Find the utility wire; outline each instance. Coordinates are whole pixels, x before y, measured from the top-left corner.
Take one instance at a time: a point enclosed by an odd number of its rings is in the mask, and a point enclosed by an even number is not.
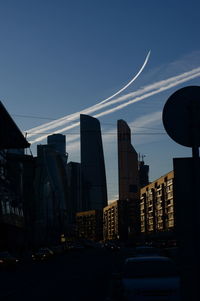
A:
[[[16,117],[31,118],[41,119],[52,120],[57,120],[57,118],[46,117],[42,117],[41,115],[41,117],[37,116],[27,115],[11,114],[11,116]],[[101,125],[107,125],[116,126],[116,123],[107,123],[101,122]],[[142,127],[134,126],[134,128],[140,128],[149,129],[158,130],[160,129],[146,127]],[[77,121],[72,121],[74,120],[70,121],[70,123],[77,123]],[[33,133],[35,134],[35,132],[30,132]],[[43,134],[42,132],[41,134]],[[45,132],[44,134],[46,134]]]
[[[163,132],[149,132],[145,133],[144,131],[144,133],[140,132],[137,133],[137,132],[133,133],[132,132],[131,136],[138,135],[164,135],[167,133]],[[117,135],[117,133],[102,133],[102,136],[109,135]],[[80,135],[80,133],[70,133],[68,131],[66,135]],[[41,133],[42,132],[38,133],[39,134],[48,134],[50,135],[55,133],[52,132],[51,134],[50,132],[48,133],[47,132]],[[33,134],[37,135],[37,133],[38,132],[30,132]],[[96,131],[86,131],[89,132],[93,133]],[[27,135],[29,134],[26,131]]]
[[[53,120],[57,120],[57,118],[45,117],[36,116],[30,115],[25,115],[15,114],[11,114],[11,116],[16,117],[29,118],[40,119]]]

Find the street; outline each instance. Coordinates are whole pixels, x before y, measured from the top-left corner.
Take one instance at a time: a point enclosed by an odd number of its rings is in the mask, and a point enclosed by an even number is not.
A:
[[[12,270],[0,271],[1,280],[0,289],[0,300],[12,300],[16,299],[25,300],[38,300],[43,299],[45,300],[55,298],[60,298],[73,301],[84,300],[102,301],[107,299],[110,294],[111,278],[112,273],[117,271],[119,267],[121,255],[120,252],[114,252],[98,249],[85,249],[79,250],[70,251],[64,254],[57,255],[50,260],[45,262],[29,263],[19,265],[16,269]]]

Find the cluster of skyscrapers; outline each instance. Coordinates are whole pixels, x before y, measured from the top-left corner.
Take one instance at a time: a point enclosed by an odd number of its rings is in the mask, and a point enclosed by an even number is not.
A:
[[[28,143],[19,130],[1,102],[0,107],[0,124],[4,131],[0,136],[0,249],[20,248],[24,246],[28,248],[51,244],[60,242],[61,237],[98,240],[109,240],[118,239],[123,241],[140,239],[141,233],[146,234],[151,231],[150,222],[150,207],[147,208],[147,191],[153,191],[152,188],[146,189],[149,184],[148,175],[149,167],[145,165],[143,160],[139,160],[138,155],[131,143],[131,131],[125,120],[118,120],[117,124],[118,142],[118,153],[119,199],[108,205],[105,165],[100,123],[96,118],[86,115],[80,115],[80,128],[81,162],[68,162],[68,155],[66,151],[66,141],[65,135],[55,134],[47,136],[47,144],[37,146],[37,156],[28,155],[24,153],[24,149],[28,147]],[[151,229],[160,230],[158,226]],[[144,214],[148,210],[148,214]],[[154,225],[156,220],[154,217]]]

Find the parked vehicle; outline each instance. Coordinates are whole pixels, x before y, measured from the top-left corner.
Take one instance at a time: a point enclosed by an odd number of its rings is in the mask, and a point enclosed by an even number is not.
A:
[[[119,251],[120,250],[120,246],[117,244],[113,242],[108,242],[110,241],[106,242],[105,241],[104,248],[111,251]]]
[[[162,250],[156,247],[145,245],[141,245],[143,246],[138,246],[133,249],[133,256],[158,256],[163,255],[163,254]]]
[[[150,300],[159,301],[163,300],[168,301],[180,301],[180,280],[176,266],[170,258],[162,256],[150,256],[148,257],[137,257],[127,258],[123,267],[120,277],[122,300],[131,301],[146,301]]]
[[[20,259],[18,259],[14,256],[8,252],[6,251],[2,252],[0,252],[0,267],[14,267],[18,264],[19,260]]]
[[[177,247],[168,247],[170,248],[166,248],[162,251],[164,252],[164,256],[171,258],[176,264],[178,266],[180,265],[180,261],[179,248]]]
[[[32,263],[32,250],[27,250],[23,252],[20,257],[20,263],[23,264],[27,264]]]
[[[39,250],[32,254],[32,257],[33,261],[42,261],[52,258],[52,257],[54,254],[54,253],[51,249],[47,248],[40,248]]]
[[[50,247],[51,251],[53,251],[54,255],[58,255],[64,253],[64,245],[55,245]]]

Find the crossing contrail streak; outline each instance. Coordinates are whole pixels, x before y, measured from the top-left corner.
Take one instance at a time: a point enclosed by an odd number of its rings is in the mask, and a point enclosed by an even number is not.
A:
[[[107,115],[112,113],[118,110],[120,110],[129,105],[147,98],[167,90],[176,86],[182,83],[183,83],[200,76],[200,67],[184,73],[180,75],[169,78],[155,83],[147,86],[137,91],[132,93],[132,95],[136,94],[135,95],[136,97],[122,104],[108,110],[102,112],[92,116],[95,117],[99,117]],[[77,122],[76,123],[60,129],[54,132],[55,133],[61,133],[76,127],[81,123]],[[41,141],[49,135],[47,134],[33,140],[29,143],[33,143]],[[118,99],[111,101],[112,104],[116,103],[120,100]],[[130,97],[131,93],[129,93],[129,97]],[[137,96],[137,92],[139,96]],[[104,106],[106,105],[108,104],[104,104]],[[155,89],[152,91],[150,90]],[[81,112],[77,113],[80,114]],[[142,93],[143,90],[143,95]]]
[[[99,110],[101,106],[102,105],[109,101],[111,99],[118,95],[126,89],[137,79],[144,69],[149,59],[151,51],[149,51],[142,66],[138,72],[125,86],[115,93],[107,98],[96,104],[88,108],[81,111],[82,112],[77,112],[63,117],[59,119],[49,122],[37,127],[35,127],[27,131],[29,136],[30,137],[36,135],[34,132],[37,132],[37,134],[47,130],[55,128],[71,121],[79,118],[80,113],[88,114],[88,113],[92,112],[91,110],[96,111],[94,110]]]
[[[199,72],[195,74],[191,75],[186,78],[183,78],[174,83],[171,83],[166,86],[158,88],[157,89],[157,90],[150,92],[140,96],[141,97],[136,97],[136,98],[129,101],[125,103],[115,107],[114,108],[100,113],[93,116],[94,117],[99,117],[107,115],[112,113],[118,110],[120,110],[125,107],[131,104],[139,101],[144,99],[162,92],[174,87],[180,84],[195,78],[200,76],[200,69]]]
[[[79,115],[82,113],[83,114],[90,114],[94,112],[116,103],[124,101],[129,99],[132,97],[134,97],[142,95],[147,92],[161,87],[167,84],[169,84],[175,82],[175,81],[187,78],[189,76],[197,74],[200,70],[200,67],[199,67],[183,73],[177,76],[174,76],[170,78],[151,84],[139,89],[135,91],[121,96],[115,99],[103,104],[99,107],[95,106],[89,107],[88,109],[77,112],[73,114],[71,114],[75,116],[68,118],[70,119],[66,118],[72,115],[64,116],[65,120],[65,121],[56,120],[54,123],[54,126],[47,126],[40,131],[40,132],[44,132],[48,130],[53,128],[57,128],[64,125],[65,124],[70,122],[70,121],[79,119]],[[39,134],[39,132],[32,133],[32,135],[29,135],[29,138],[34,135]]]

